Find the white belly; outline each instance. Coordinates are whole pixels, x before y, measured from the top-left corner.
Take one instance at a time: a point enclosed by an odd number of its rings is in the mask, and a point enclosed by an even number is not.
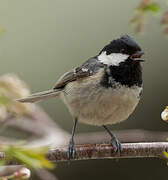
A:
[[[88,124],[102,126],[100,125],[114,124],[122,121],[127,119],[132,112],[133,112],[139,101],[139,95],[142,89],[143,88],[135,86],[131,88],[124,87],[126,86],[121,86],[115,89],[102,87],[96,77],[89,81],[89,84],[87,80],[76,81],[72,82],[67,85],[65,89],[65,92],[61,94],[61,97],[68,108],[70,112],[73,116],[78,118],[79,121]]]

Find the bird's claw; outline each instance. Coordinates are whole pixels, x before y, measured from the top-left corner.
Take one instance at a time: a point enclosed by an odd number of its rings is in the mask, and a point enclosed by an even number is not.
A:
[[[75,157],[76,153],[75,144],[74,146],[74,141],[71,139],[69,143],[69,145],[67,155],[68,160],[76,158]]]
[[[121,144],[117,138],[113,138],[111,141],[111,143],[113,147],[115,153],[117,153],[117,156],[120,156],[121,152],[122,149]]]

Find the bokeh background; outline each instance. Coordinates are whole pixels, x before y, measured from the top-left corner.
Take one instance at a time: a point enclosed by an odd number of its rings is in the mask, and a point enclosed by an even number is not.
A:
[[[14,72],[27,82],[33,92],[49,89],[52,87],[61,74],[79,65],[84,61],[98,53],[104,45],[113,39],[125,34],[127,34],[135,38],[145,52],[145,57],[146,61],[143,65],[144,92],[140,103],[136,110],[127,121],[111,127],[111,129],[142,129],[160,131],[167,131],[168,125],[161,120],[160,113],[168,103],[167,95],[168,91],[167,77],[168,57],[168,40],[163,34],[159,23],[160,15],[155,18],[150,17],[144,33],[141,35],[134,34],[134,29],[129,22],[133,15],[134,9],[140,1],[138,0],[121,1],[115,0],[55,0],[0,0],[0,27],[5,30],[0,40],[0,75],[10,72]],[[81,162],[74,162],[69,165],[62,163],[58,165],[55,171],[60,180],[71,179],[78,179],[82,180],[87,179],[130,179],[167,179],[168,175],[168,168],[165,162],[160,160],[148,159],[131,159],[129,160],[121,160],[117,161],[107,160],[101,160]],[[40,102],[40,104],[51,117],[57,123],[64,129],[70,132],[72,127],[72,118],[63,103],[58,98]],[[102,128],[79,124],[77,132],[87,132],[102,131]]]

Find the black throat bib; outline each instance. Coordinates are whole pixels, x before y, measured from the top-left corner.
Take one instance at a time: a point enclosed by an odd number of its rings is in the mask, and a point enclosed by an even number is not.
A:
[[[142,85],[142,68],[140,64],[141,63],[137,61],[139,60],[133,60],[129,59],[124,62],[122,62],[117,66],[109,66],[108,68],[108,72],[106,69],[104,75],[102,79],[101,84],[105,87],[114,87],[114,81],[119,83],[128,87],[135,86],[135,85],[141,87]],[[113,81],[109,80],[112,79],[113,79]]]

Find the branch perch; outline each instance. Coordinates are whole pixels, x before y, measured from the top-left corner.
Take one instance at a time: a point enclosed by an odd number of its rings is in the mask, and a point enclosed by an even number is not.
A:
[[[144,143],[123,143],[122,146],[121,156],[119,157],[115,154],[112,145],[108,144],[96,144],[80,145],[76,146],[76,156],[74,160],[79,160],[98,159],[111,159],[130,158],[163,158],[165,159],[163,152],[164,151],[168,152],[168,142],[152,142],[150,143],[146,142]],[[61,148],[51,149],[47,156],[50,161],[56,162],[67,161],[67,147],[63,147]]]
[[[166,142],[166,137],[168,137],[168,133],[166,132],[159,132],[140,130],[125,130],[123,131],[116,131],[115,133],[122,144],[122,149],[121,156],[117,157],[113,150],[113,148],[109,143],[108,145],[109,138],[107,134],[103,132],[89,133],[78,134],[75,138],[76,148],[76,158],[73,160],[78,160],[99,159],[109,159],[132,158],[145,158],[143,157],[150,158],[152,157],[157,158],[165,158],[163,154],[164,151],[168,152],[168,142]],[[69,138],[66,137],[67,140],[64,143],[65,145],[51,144],[52,145],[49,152],[47,154],[48,159],[53,162],[56,162],[67,161],[67,152],[68,146],[67,146]],[[5,155],[3,152],[0,152],[0,160],[4,159]],[[14,160],[12,160],[8,163],[14,165],[19,164]],[[30,147],[31,149],[31,146],[27,146]]]
[[[102,159],[110,159],[131,158],[159,158],[166,159],[163,154],[164,151],[168,152],[168,142],[142,142],[144,143],[138,142],[140,143],[122,143],[122,148],[121,155],[119,158],[114,151],[112,145],[108,144],[97,144],[77,145],[76,148],[76,155],[75,159],[71,159],[76,161],[78,161],[77,160]],[[67,162],[67,146],[65,147],[53,148],[48,152],[47,156],[50,161],[58,163],[59,162]],[[23,166],[13,166],[9,166],[8,171],[12,168],[12,169],[17,170],[21,168]],[[1,160],[5,157],[3,152],[1,152],[0,155],[0,160]],[[3,170],[5,169],[1,169],[2,172],[0,176],[1,178],[3,174],[7,172]],[[13,160],[10,164],[18,164],[17,162]]]

